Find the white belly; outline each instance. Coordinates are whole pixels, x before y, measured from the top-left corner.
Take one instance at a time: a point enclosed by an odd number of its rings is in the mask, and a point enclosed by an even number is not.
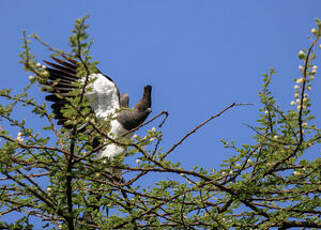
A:
[[[98,158],[107,157],[110,159],[111,159],[116,156],[121,154],[124,152],[124,148],[113,143],[109,144],[104,148],[104,149],[99,152],[98,157]],[[109,135],[111,138],[115,139],[128,131],[122,127],[120,123],[116,120],[112,120],[114,121],[111,121],[111,129]],[[126,135],[125,138],[129,138],[133,135],[132,134],[131,132],[130,134]]]

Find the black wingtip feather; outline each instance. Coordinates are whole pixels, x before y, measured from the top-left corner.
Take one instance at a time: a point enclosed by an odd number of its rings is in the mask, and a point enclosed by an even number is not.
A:
[[[76,63],[72,63],[69,61],[64,61],[68,59],[65,58],[65,60],[62,60],[55,57],[52,57],[53,60],[62,65],[66,67],[67,68],[68,68],[72,70],[76,70],[78,68],[78,64]]]
[[[65,118],[61,110],[68,104],[71,103],[67,99],[75,96],[71,95],[70,96],[70,92],[78,87],[72,84],[80,79],[77,75],[77,68],[79,67],[79,63],[68,57],[64,55],[60,55],[59,57],[51,57],[55,61],[53,62],[45,60],[43,61],[48,65],[46,69],[49,73],[48,79],[50,80],[41,84],[45,86],[49,86],[54,90],[50,90],[49,95],[44,98],[48,101],[53,102],[51,106],[53,112],[55,116],[53,117],[57,120],[57,124],[69,129],[73,128],[73,124],[65,124],[69,119]],[[106,77],[112,81],[107,75]]]
[[[49,71],[50,76],[53,75],[57,77],[58,75],[58,79],[65,79],[69,80],[68,79],[72,81],[77,81],[79,79],[76,74],[71,73],[60,69],[55,69],[48,67],[47,68],[48,72]]]
[[[50,66],[55,68],[55,69],[63,71],[67,73],[74,74],[75,76],[76,72],[76,69],[72,68],[67,68],[63,65],[59,65],[45,60],[43,60],[46,64]]]

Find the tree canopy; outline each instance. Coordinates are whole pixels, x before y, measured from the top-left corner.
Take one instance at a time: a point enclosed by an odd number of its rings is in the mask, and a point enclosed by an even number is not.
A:
[[[276,101],[270,88],[274,70],[263,76],[263,85],[259,94],[262,105],[255,125],[248,125],[254,132],[253,143],[239,145],[231,141],[221,140],[224,146],[235,155],[223,161],[220,168],[210,169],[196,166],[189,170],[178,162],[170,161],[169,156],[188,138],[200,128],[235,107],[249,106],[238,102],[232,103],[187,133],[166,152],[161,148],[164,137],[160,129],[151,128],[144,136],[135,135],[132,139],[114,138],[107,136],[112,118],[106,120],[96,119],[90,111],[90,103],[85,96],[87,82],[78,82],[72,94],[76,97],[69,99],[62,112],[72,129],[67,129],[57,125],[49,107],[46,103],[36,101],[30,94],[29,90],[40,82],[47,82],[48,72],[32,53],[29,39],[34,39],[49,49],[53,56],[62,56],[76,61],[80,66],[76,72],[79,77],[87,77],[96,70],[97,61],[89,55],[92,42],[86,30],[88,26],[85,17],[76,21],[69,40],[70,52],[66,52],[50,46],[34,33],[28,39],[24,32],[22,50],[20,57],[26,71],[34,73],[29,77],[30,82],[20,94],[12,94],[10,89],[1,89],[0,119],[1,123],[0,137],[1,141],[0,167],[1,176],[0,227],[15,229],[32,229],[35,219],[42,220],[43,228],[58,229],[182,229],[267,229],[271,228],[288,229],[296,227],[309,228],[321,228],[321,159],[318,155],[309,161],[305,156],[321,151],[315,147],[320,144],[321,130],[315,126],[310,94],[317,67],[314,63],[321,33],[321,22],[316,20],[316,28],[312,28],[311,45],[297,54],[302,63],[299,67],[300,77],[295,79],[293,109],[285,110]],[[42,133],[33,131],[33,125],[15,118],[15,111],[26,107],[31,116],[36,116],[46,122]],[[126,148],[125,154],[114,159],[96,159],[97,152],[110,143],[115,143]],[[155,174],[160,175],[158,183],[145,185],[140,183],[141,179]],[[6,222],[5,216],[14,213],[23,214],[13,223]],[[94,137],[103,138],[107,141],[94,148],[91,144]],[[164,111],[143,124],[147,125],[168,112]],[[136,162],[124,162],[126,156],[136,156]],[[88,132],[79,132],[85,123]],[[8,131],[9,125],[18,131],[14,133]]]

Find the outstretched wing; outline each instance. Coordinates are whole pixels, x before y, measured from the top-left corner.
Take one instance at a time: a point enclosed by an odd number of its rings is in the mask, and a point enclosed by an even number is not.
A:
[[[70,92],[75,89],[74,82],[85,80],[77,78],[77,73],[78,63],[68,58],[60,59],[53,57],[53,59],[56,63],[45,61],[44,62],[48,65],[47,70],[49,74],[48,81],[42,84],[51,86],[50,95],[46,96],[46,100],[53,102],[51,106],[59,125],[63,125],[68,128],[70,128],[70,126],[64,124],[67,120],[60,111],[69,103],[67,98],[75,97],[69,94]],[[97,117],[102,118],[107,117],[116,110],[120,108],[120,96],[118,88],[111,78],[100,73],[90,74],[89,79],[97,78],[96,80],[88,85],[91,89],[90,91],[86,93],[86,97],[91,101],[91,108]]]

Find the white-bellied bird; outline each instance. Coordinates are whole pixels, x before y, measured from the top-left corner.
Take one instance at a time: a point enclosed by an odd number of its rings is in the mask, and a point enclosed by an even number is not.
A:
[[[71,128],[70,123],[68,126],[67,118],[63,116],[62,110],[68,102],[67,97],[75,97],[70,92],[76,88],[74,82],[81,81],[85,81],[77,76],[78,63],[70,58],[64,57],[64,59],[53,57],[54,62],[44,61],[48,66],[46,69],[49,74],[47,81],[41,83],[43,84],[51,86],[50,95],[46,96],[46,100],[53,102],[51,106],[59,125],[63,125],[67,128]],[[97,73],[89,74],[89,79],[95,78],[96,80],[87,85],[92,89],[84,94],[90,101],[91,109],[97,118],[102,118],[106,119],[109,117],[121,108],[127,108],[129,105],[129,98],[128,94],[121,94],[117,86],[111,78],[97,70]],[[144,122],[147,117],[151,112],[151,94],[152,86],[146,85],[144,88],[143,96],[132,109],[121,110],[117,113],[117,118],[111,121],[111,128],[108,135],[112,138],[116,138],[137,127]],[[98,157],[107,157],[111,159],[115,156],[123,153],[124,149],[116,144],[112,143],[106,146],[99,151]],[[131,134],[125,136],[129,138]]]

